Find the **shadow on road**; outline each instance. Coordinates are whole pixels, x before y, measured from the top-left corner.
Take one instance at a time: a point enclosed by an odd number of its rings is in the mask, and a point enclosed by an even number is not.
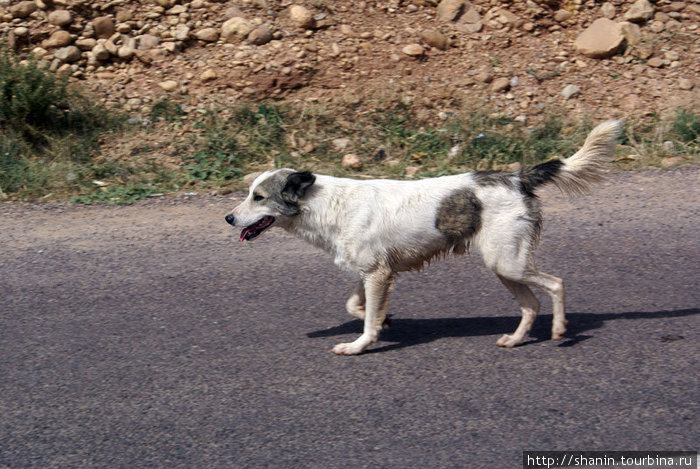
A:
[[[365,353],[378,353],[430,342],[447,337],[463,337],[501,334],[514,331],[520,320],[519,316],[501,317],[442,318],[430,319],[392,319],[391,328],[382,332],[380,340],[394,343],[366,351]],[[571,347],[593,336],[583,334],[601,327],[606,321],[625,320],[637,320],[680,317],[700,314],[700,308],[692,308],[672,311],[608,313],[567,313],[568,329],[565,339],[558,347]],[[307,336],[311,338],[336,336],[362,332],[363,322],[359,320],[353,320],[338,326],[308,333]],[[522,344],[524,345],[550,340],[551,315],[539,315],[530,335],[534,338]],[[660,340],[669,341],[683,338],[682,336],[664,337]]]

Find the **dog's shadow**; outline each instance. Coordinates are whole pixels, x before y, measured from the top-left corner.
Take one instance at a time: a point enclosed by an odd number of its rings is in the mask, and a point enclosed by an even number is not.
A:
[[[440,339],[450,337],[464,337],[510,333],[516,328],[520,320],[520,316],[508,317],[476,317],[420,319],[405,319],[395,318],[391,320],[391,329],[381,331],[381,341],[393,342],[391,344],[370,349],[366,353],[378,353],[431,342]],[[607,321],[682,317],[700,314],[700,308],[691,308],[672,311],[605,313],[567,313],[568,330],[559,347],[571,347],[593,336],[584,333],[600,328]],[[352,320],[343,324],[327,329],[307,333],[307,337],[314,338],[362,333],[363,324],[362,320]],[[551,315],[540,315],[530,333],[531,339],[526,341],[523,345],[550,340]],[[670,341],[683,337],[679,336],[665,336],[660,339]]]

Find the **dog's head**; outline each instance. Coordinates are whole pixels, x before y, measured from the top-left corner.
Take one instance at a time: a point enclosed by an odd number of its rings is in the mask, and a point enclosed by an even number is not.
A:
[[[280,225],[284,226],[300,213],[300,200],[305,194],[308,188],[313,185],[316,178],[312,173],[306,171],[301,172],[290,169],[279,169],[265,172],[256,178],[251,185],[247,198],[225,217],[226,221],[233,226],[243,226],[239,240],[252,240],[276,222]]]

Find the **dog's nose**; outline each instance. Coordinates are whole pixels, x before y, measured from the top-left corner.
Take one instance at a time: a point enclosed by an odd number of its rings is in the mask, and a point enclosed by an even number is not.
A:
[[[230,214],[225,217],[226,222],[230,224],[231,225],[235,225],[235,218],[233,214]]]

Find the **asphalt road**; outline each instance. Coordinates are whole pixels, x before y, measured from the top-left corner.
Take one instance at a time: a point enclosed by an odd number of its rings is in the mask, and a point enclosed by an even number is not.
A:
[[[543,270],[566,279],[569,331],[564,342],[549,342],[550,301],[538,292],[544,308],[527,343],[514,349],[499,349],[494,342],[503,333],[513,331],[520,319],[516,302],[475,254],[434,264],[423,273],[401,275],[392,299],[393,326],[368,353],[350,358],[331,354],[333,344],[354,339],[363,326],[343,311],[355,279],[337,269],[327,255],[273,229],[253,242],[244,244],[222,219],[234,202],[230,197],[153,200],[130,207],[82,207],[0,204],[0,467],[141,467],[480,468],[518,468],[524,450],[698,450],[700,287],[700,170],[689,168],[673,171],[615,174],[592,194],[568,200],[553,190],[544,191],[545,227],[538,257]]]

